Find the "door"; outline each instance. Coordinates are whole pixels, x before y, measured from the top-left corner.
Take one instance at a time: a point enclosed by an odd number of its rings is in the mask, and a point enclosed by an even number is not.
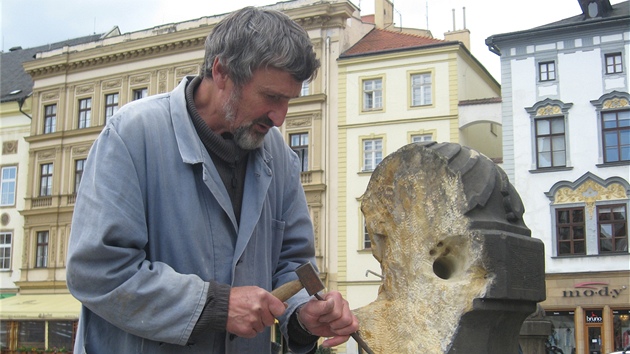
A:
[[[603,349],[602,340],[602,325],[601,324],[597,325],[593,325],[587,326],[587,333],[588,331],[587,339],[586,348],[588,348],[588,354],[602,354],[602,347]]]

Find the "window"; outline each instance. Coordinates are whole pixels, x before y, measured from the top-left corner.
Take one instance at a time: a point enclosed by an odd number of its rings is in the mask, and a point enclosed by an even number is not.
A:
[[[377,79],[363,80],[363,111],[377,110],[382,109],[382,79]]]
[[[620,52],[618,53],[605,54],[606,70],[606,74],[611,74],[622,73],[623,71],[622,56]]]
[[[373,171],[376,167],[382,160],[383,154],[382,147],[382,139],[378,138],[379,139],[369,139],[363,140],[363,171]]]
[[[17,166],[9,166],[5,167],[2,167],[1,171],[0,194],[0,206],[11,206],[15,204],[16,186]]]
[[[37,237],[36,260],[36,268],[46,268],[48,264],[48,253],[49,231],[41,231],[37,233]]]
[[[290,147],[295,151],[299,158],[301,162],[301,171],[303,172],[308,171],[308,143],[309,145],[308,137],[308,133],[298,133],[296,134],[290,134]]]
[[[52,162],[47,164],[42,164],[40,172],[40,196],[52,196],[52,186],[53,170],[53,166]]]
[[[48,329],[47,348],[65,348],[70,351],[73,347],[75,336],[74,322],[68,321],[60,321],[48,321]]]
[[[556,78],[555,62],[553,61],[549,61],[547,62],[541,62],[538,64],[539,72],[539,80],[540,82],[549,81],[554,81]]]
[[[45,321],[19,321],[18,332],[18,347],[34,348],[43,349],[45,346]]]
[[[597,206],[598,222],[599,253],[628,252],[627,215],[627,211],[625,205]]]
[[[133,95],[132,100],[136,100],[144,98],[148,96],[148,89],[146,88],[143,88],[139,89],[134,89],[133,91]]]
[[[12,237],[12,232],[0,232],[0,270],[11,270],[11,259]]]
[[[411,135],[411,143],[426,142],[432,141],[432,134],[414,134],[416,135]]]
[[[82,177],[84,169],[85,161],[87,160],[83,159],[79,159],[75,161],[75,178],[74,193],[76,194],[78,191],[79,187]]]
[[[603,140],[604,162],[630,161],[630,110],[620,111],[602,112],[602,130]]]
[[[108,119],[112,117],[118,110],[119,106],[119,94],[117,93],[112,93],[114,94],[109,94],[105,95],[105,122],[107,123]]]
[[[78,128],[81,129],[86,128],[90,126],[91,116],[91,109],[92,101],[91,98],[79,99],[79,121]]]
[[[365,219],[363,219],[363,249],[371,249],[371,241],[367,228]]]
[[[551,117],[553,118],[536,119],[535,123],[536,145],[537,167],[542,168],[566,166],[566,157],[565,134],[564,117]]]
[[[428,105],[432,104],[432,90],[431,73],[426,73],[424,74],[415,74],[411,75],[411,95],[412,93],[411,102],[412,100],[411,106],[417,106]]]
[[[556,209],[556,223],[557,245],[558,256],[575,255],[586,255],[585,232],[585,227],[584,208],[582,207],[574,208]]]
[[[54,133],[56,130],[56,121],[57,107],[56,103],[51,105],[46,105],[44,108],[44,134]]]
[[[303,81],[301,90],[300,95],[301,96],[306,96],[310,94],[310,81],[306,80],[304,81]]]

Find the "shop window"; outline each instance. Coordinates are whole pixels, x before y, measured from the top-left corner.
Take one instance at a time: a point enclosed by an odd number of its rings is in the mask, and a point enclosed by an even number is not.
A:
[[[22,347],[29,348],[45,349],[45,321],[20,321],[18,328],[18,348]]]
[[[545,319],[551,321],[552,325],[552,330],[548,340],[549,344],[562,350],[563,353],[575,353],[576,348],[575,337],[575,326],[574,311],[551,311],[547,310],[545,313]]]
[[[48,341],[47,348],[72,348],[73,346],[75,332],[74,323],[67,321],[48,321]]]
[[[614,350],[619,351],[626,349],[630,346],[630,309],[618,310],[613,310],[613,318]]]

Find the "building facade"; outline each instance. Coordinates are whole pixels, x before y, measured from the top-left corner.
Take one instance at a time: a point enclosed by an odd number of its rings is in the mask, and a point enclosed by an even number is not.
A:
[[[630,345],[630,255],[628,251],[628,216],[630,193],[630,99],[628,77],[630,50],[630,3],[626,1],[611,6],[608,0],[577,1],[575,7],[582,10],[582,14],[528,30],[491,36],[486,41],[489,49],[501,56],[504,148],[504,168],[523,200],[525,207],[525,220],[534,237],[540,238],[545,245],[547,300],[542,303],[547,317],[554,324],[549,340],[566,353],[607,353]]]

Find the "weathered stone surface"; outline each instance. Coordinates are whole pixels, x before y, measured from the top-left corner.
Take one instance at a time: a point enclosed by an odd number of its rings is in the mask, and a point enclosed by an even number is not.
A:
[[[519,330],[523,321],[545,297],[543,245],[541,241],[530,237],[530,231],[522,221],[523,207],[520,198],[502,170],[486,157],[470,149],[451,143],[423,143],[407,145],[383,160],[374,172],[361,202],[372,244],[373,255],[380,262],[384,279],[375,302],[355,311],[361,322],[361,334],[376,353],[431,353],[504,354],[517,352]]]

